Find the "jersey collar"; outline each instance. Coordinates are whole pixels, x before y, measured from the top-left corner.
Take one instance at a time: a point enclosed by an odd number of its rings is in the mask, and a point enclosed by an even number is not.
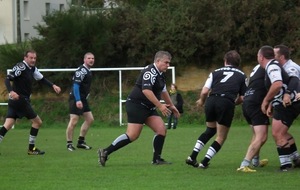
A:
[[[30,70],[32,67],[31,68],[25,60],[23,60],[23,62]]]
[[[274,61],[277,63],[278,63],[275,59],[271,59],[266,65],[265,67],[267,68],[270,63]]]
[[[89,70],[91,69],[89,68],[88,68],[84,63],[83,66]]]
[[[162,75],[162,71],[161,73],[154,62],[153,64],[154,66],[160,75]]]

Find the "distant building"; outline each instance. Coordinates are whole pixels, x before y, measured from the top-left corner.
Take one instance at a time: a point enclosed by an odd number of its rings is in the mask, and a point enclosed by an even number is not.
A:
[[[42,17],[54,11],[61,11],[68,10],[71,4],[71,0],[0,0],[0,44],[12,43],[16,43],[19,41],[25,41],[30,38],[35,37],[39,37],[37,31],[32,27],[38,24],[43,24]]]

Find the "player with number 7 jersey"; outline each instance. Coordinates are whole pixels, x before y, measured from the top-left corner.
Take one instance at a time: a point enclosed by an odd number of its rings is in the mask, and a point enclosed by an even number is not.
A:
[[[228,133],[234,116],[235,105],[241,103],[246,89],[247,77],[242,71],[238,69],[241,61],[240,55],[235,51],[233,50],[226,53],[224,57],[224,66],[210,73],[200,94],[200,98],[197,102],[198,106],[205,106],[206,124],[207,128],[198,138],[192,152],[186,160],[186,163],[194,167],[203,168],[207,168],[211,159],[221,148],[226,139]],[[196,159],[199,153],[205,145],[216,133],[216,138],[209,148],[203,160],[199,164]]]

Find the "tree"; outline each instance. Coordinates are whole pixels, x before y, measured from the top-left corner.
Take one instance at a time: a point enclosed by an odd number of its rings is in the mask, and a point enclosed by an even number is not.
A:
[[[231,8],[230,12],[235,24],[232,29],[232,35],[230,43],[231,48],[238,49],[243,56],[243,60],[256,61],[256,53],[260,46],[265,45],[270,45],[272,46],[283,43],[294,48],[299,48],[299,31],[298,27],[299,23],[299,1],[288,1],[278,0],[268,1],[236,0],[228,1]]]

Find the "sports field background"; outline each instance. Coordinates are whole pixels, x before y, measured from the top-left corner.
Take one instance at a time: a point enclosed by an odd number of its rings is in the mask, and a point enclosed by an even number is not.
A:
[[[70,189],[74,190],[85,189],[179,189],[212,189],[216,190],[251,189],[297,189],[299,185],[300,169],[285,173],[278,171],[279,163],[275,146],[271,135],[261,152],[261,158],[269,158],[269,165],[264,168],[258,168],[256,173],[240,173],[236,171],[245,154],[251,136],[249,127],[233,125],[226,142],[222,149],[213,159],[209,168],[205,170],[193,168],[185,164],[185,159],[190,153],[199,135],[204,129],[203,125],[199,126],[179,125],[178,129],[168,131],[163,153],[163,158],[174,163],[171,165],[151,166],[153,133],[149,128],[145,127],[140,137],[137,141],[110,155],[105,167],[98,166],[97,147],[106,147],[119,135],[125,131],[125,127],[108,127],[97,124],[92,126],[87,136],[87,143],[92,146],[93,150],[77,150],[73,152],[67,152],[65,138],[65,124],[53,126],[48,126],[40,130],[36,145],[47,152],[44,156],[27,156],[27,149],[29,128],[15,129],[9,131],[0,146],[0,189]],[[300,127],[296,125],[291,128],[298,144],[300,143]],[[198,160],[202,159],[211,141],[199,155]],[[75,138],[78,134],[79,127],[75,131]]]

